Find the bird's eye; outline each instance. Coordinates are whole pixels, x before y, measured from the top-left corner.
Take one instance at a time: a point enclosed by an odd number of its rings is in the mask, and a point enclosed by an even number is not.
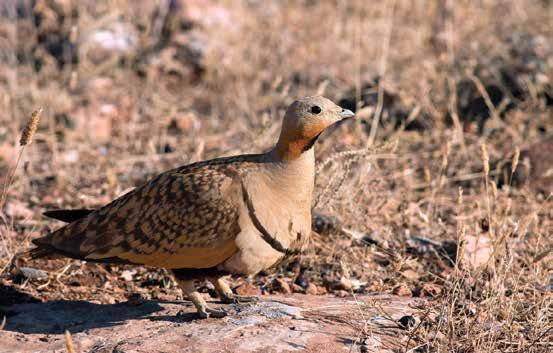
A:
[[[320,107],[315,105],[315,107],[314,105],[311,109],[311,113],[315,114],[319,114],[322,111]]]

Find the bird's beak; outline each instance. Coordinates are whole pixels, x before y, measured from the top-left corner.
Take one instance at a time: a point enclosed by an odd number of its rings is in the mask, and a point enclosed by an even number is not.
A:
[[[339,115],[341,120],[351,118],[355,116],[355,114],[350,110],[346,109],[342,109],[338,114]]]

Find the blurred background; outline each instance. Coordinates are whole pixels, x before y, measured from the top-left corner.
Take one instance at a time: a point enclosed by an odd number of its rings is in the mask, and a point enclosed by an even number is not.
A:
[[[553,231],[553,2],[547,0],[321,1],[110,0],[92,1],[50,0],[3,0],[0,4],[0,184],[5,187],[0,212],[0,303],[80,297],[106,304],[125,300],[134,292],[153,299],[175,300],[180,294],[166,271],[63,260],[27,262],[26,267],[41,269],[40,276],[27,275],[11,264],[15,254],[27,248],[31,239],[61,225],[40,215],[44,210],[60,208],[96,208],[164,170],[206,158],[267,150],[276,140],[285,107],[299,96],[321,94],[358,113],[360,119],[339,125],[315,146],[318,160],[313,238],[308,252],[272,273],[263,273],[251,281],[235,278],[233,288],[242,293],[300,293],[345,295],[378,292],[427,298],[447,306],[449,318],[460,325],[420,326],[417,338],[423,342],[438,331],[459,349],[507,349],[510,341],[520,340],[519,350],[538,340],[550,339]],[[44,108],[34,142],[26,147],[18,164],[20,134],[33,110]],[[480,338],[463,339],[475,332],[488,332]],[[478,308],[472,316],[465,310],[471,305]]]

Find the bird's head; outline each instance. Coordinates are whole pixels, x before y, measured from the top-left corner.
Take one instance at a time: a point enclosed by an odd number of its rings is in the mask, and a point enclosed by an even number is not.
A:
[[[276,147],[277,152],[282,159],[294,159],[300,156],[302,153],[311,149],[319,136],[323,132],[330,126],[344,119],[354,117],[354,112],[340,107],[327,98],[319,96],[313,96],[300,99],[292,103],[288,108],[284,117],[280,137]]]

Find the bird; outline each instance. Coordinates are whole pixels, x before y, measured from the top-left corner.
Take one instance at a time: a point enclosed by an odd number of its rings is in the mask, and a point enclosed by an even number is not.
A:
[[[45,216],[67,222],[63,227],[32,241],[37,246],[27,251],[32,258],[68,257],[92,262],[143,265],[171,270],[183,294],[192,302],[201,318],[226,316],[226,310],[211,308],[195,287],[195,280],[208,280],[213,284],[223,303],[252,302],[259,298],[235,295],[224,278],[231,275],[251,276],[273,267],[288,257],[298,254],[304,247],[311,233],[311,208],[314,189],[315,167],[314,143],[326,129],[342,120],[354,117],[354,113],[321,96],[311,96],[296,100],[285,110],[278,142],[266,152],[225,157],[197,162],[166,171],[98,209],[56,210],[45,212]]]

